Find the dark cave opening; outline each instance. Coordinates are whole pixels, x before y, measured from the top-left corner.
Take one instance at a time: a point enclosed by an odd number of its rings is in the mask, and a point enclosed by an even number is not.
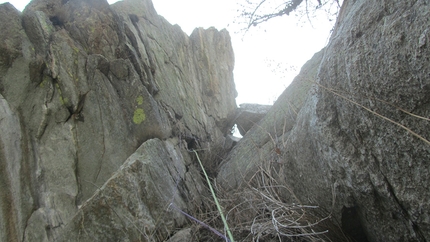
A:
[[[356,207],[352,207],[343,207],[342,212],[342,217],[341,221],[342,225],[342,230],[353,240],[351,241],[360,242],[368,242],[368,240],[365,232],[363,228],[359,214]]]

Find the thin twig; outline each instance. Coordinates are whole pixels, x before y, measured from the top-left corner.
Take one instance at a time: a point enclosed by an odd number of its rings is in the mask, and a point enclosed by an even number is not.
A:
[[[221,233],[212,227],[208,225],[194,217],[183,211],[177,207],[172,203],[168,206],[173,208],[190,219],[213,232],[215,234],[219,236],[227,241],[231,241]]]
[[[429,141],[420,135],[413,131],[409,128],[395,121],[376,112],[346,97],[345,96],[338,93],[332,89],[326,87],[318,83],[316,83],[317,85],[330,92],[358,106],[375,115],[400,127],[412,134],[414,136],[425,142],[426,144],[430,145],[430,141]]]

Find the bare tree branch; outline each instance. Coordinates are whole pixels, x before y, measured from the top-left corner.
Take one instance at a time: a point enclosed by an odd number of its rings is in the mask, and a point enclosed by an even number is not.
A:
[[[324,12],[328,16],[332,16],[337,15],[337,11],[339,10],[342,1],[336,0],[285,0],[281,3],[279,7],[271,7],[274,3],[274,1],[268,0],[246,0],[247,4],[251,6],[254,5],[251,9],[245,7],[247,5],[243,5],[244,9],[242,12],[241,16],[246,18],[246,31],[253,27],[277,17],[280,17],[285,15],[289,15],[293,12],[297,11],[301,14],[305,14],[310,22],[311,16],[314,15],[315,11],[320,11]],[[304,2],[306,3],[305,10],[300,10],[299,8]]]
[[[259,5],[255,8],[253,13],[251,14],[250,19],[248,26],[248,28],[252,27],[276,17],[279,17],[284,15],[288,15],[296,9],[303,1],[304,0],[291,0],[288,2],[286,2],[284,8],[278,12],[274,13],[261,15],[262,16],[255,15],[256,12],[266,0],[262,0]]]

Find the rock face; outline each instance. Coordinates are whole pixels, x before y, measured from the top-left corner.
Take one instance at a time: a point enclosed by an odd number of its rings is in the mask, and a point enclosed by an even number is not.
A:
[[[380,1],[358,0],[344,2],[329,44],[322,52],[317,54],[303,67],[300,75],[278,100],[259,126],[252,128],[232,151],[219,170],[218,181],[222,186],[230,189],[239,187],[243,182],[242,178],[249,179],[262,164],[268,164],[279,171],[279,180],[289,188],[302,203],[316,205],[330,213],[340,224],[345,233],[357,241],[428,241],[430,237],[430,191],[427,187],[430,183],[429,169],[430,153],[429,105],[430,91],[430,34],[428,22],[430,7],[428,1]],[[295,93],[303,93],[307,79],[312,85],[303,104],[294,98]]]
[[[184,224],[186,220],[178,212],[168,208],[171,203],[180,209],[191,211],[199,205],[203,184],[187,149],[196,148],[203,149],[201,156],[203,160],[214,150],[221,150],[236,110],[233,74],[234,58],[228,31],[196,29],[189,38],[178,26],[173,26],[157,14],[149,0],[125,0],[111,6],[104,0],[79,0],[75,1],[35,0],[21,13],[8,3],[0,5],[0,30],[2,34],[0,47],[0,241],[115,241],[122,237],[126,240],[164,240],[171,234],[173,229]],[[123,236],[126,228],[128,239]]]
[[[162,141],[158,139],[151,139],[146,142],[133,153],[113,176],[88,200],[82,205],[79,211],[57,236],[55,241],[117,241],[120,237],[122,241],[164,241],[169,233],[169,229],[179,227],[186,223],[186,217],[169,207],[171,205],[183,209],[191,209],[200,202],[198,194],[204,193],[201,181],[196,170],[187,171],[186,165],[180,151],[172,140]],[[187,201],[195,204],[190,206],[186,205]],[[183,190],[180,194],[178,189]],[[125,228],[129,231],[124,233]],[[185,186],[179,185],[183,182]]]
[[[256,124],[265,116],[272,106],[271,105],[267,105],[253,104],[245,103],[247,104],[240,104],[238,109],[238,113],[235,122],[240,133],[243,136]]]
[[[180,211],[192,212],[201,208],[207,191],[190,149],[200,149],[200,157],[213,176],[220,155],[232,149],[222,162],[215,180],[220,190],[249,189],[255,174],[269,168],[266,177],[277,182],[269,189],[279,189],[278,199],[284,204],[295,202],[313,208],[312,218],[320,215],[341,227],[343,240],[362,241],[430,241],[430,173],[430,131],[429,127],[430,107],[430,32],[429,27],[430,5],[426,0],[403,1],[376,1],[366,0],[344,1],[329,44],[311,59],[266,115],[238,142],[227,135],[236,116],[235,91],[232,74],[234,58],[227,30],[197,29],[189,37],[158,15],[149,0],[125,0],[110,7],[105,0],[35,0],[21,13],[8,4],[0,5],[0,171],[0,241],[180,241],[192,238],[192,230],[186,228],[187,220]],[[265,207],[267,216],[272,216],[276,209]],[[248,204],[247,196],[241,196],[242,204]],[[336,238],[330,230],[325,238]],[[269,225],[277,221],[269,218]]]

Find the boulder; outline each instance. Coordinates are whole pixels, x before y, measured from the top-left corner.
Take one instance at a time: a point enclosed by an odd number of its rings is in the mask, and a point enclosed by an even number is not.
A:
[[[197,210],[195,206],[201,203],[200,198],[197,194],[204,194],[201,178],[197,169],[186,167],[184,160],[191,161],[181,155],[181,151],[177,145],[178,139],[162,141],[158,139],[152,139],[145,142],[133,153],[107,182],[95,192],[93,196],[82,204],[78,212],[64,228],[56,234],[55,241],[115,241],[119,239],[123,241],[163,241],[178,227],[184,226],[187,218],[177,209],[190,211]],[[171,208],[173,205],[176,209]]]
[[[167,204],[161,201],[148,200],[146,190],[125,194],[125,189],[137,189],[140,182],[125,184],[127,179],[137,179],[166,171],[167,162],[176,162],[189,172],[180,173],[192,182],[192,187],[178,186],[178,207],[191,212],[195,202],[199,201],[201,182],[187,149],[201,149],[200,156],[209,165],[212,151],[222,151],[236,110],[236,92],[233,80],[234,58],[229,35],[226,30],[198,29],[189,37],[177,25],[173,26],[156,13],[151,1],[125,0],[111,6],[104,0],[77,1],[33,0],[21,14],[9,3],[0,5],[0,29],[3,34],[0,43],[0,129],[0,176],[0,241],[56,241],[73,237],[72,232],[79,230],[80,218],[84,218],[95,231],[88,233],[118,240],[121,231],[134,223],[127,220],[132,216],[138,220],[139,231],[129,235],[133,238],[143,236],[141,232],[158,235],[161,240],[168,238],[176,226],[182,226],[186,221],[176,213],[166,212]],[[152,164],[160,161],[159,156],[142,158],[133,165],[123,166],[126,159],[143,154],[138,148],[144,144],[150,150],[143,152],[146,156],[161,155],[164,163]],[[173,193],[176,184],[170,184],[169,173],[163,173],[163,189],[168,187]],[[158,227],[156,220],[170,213],[164,221],[169,225]],[[161,190],[158,199],[167,199],[171,194]],[[115,217],[115,211],[121,211],[125,217]],[[153,171],[145,166],[164,166]],[[174,182],[179,173],[172,173]],[[120,190],[108,190],[115,186]],[[155,184],[151,189],[158,189]]]
[[[303,67],[300,75],[307,73],[312,86],[305,97],[305,101],[302,106],[290,105],[289,92],[301,92],[294,84],[286,90],[259,124],[260,129],[251,129],[232,151],[221,167],[217,179],[221,186],[230,189],[237,188],[252,177],[258,168],[267,164],[278,172],[278,180],[288,188],[302,204],[319,206],[321,213],[325,212],[340,224],[345,234],[358,241],[428,241],[430,237],[429,169],[430,151],[429,107],[430,87],[430,58],[428,22],[430,7],[426,1],[380,1],[359,0],[344,2],[328,46],[320,53]]]
[[[254,104],[244,103],[246,104],[241,104],[239,105],[237,117],[235,123],[241,135],[243,136],[255,125],[265,116],[270,109],[272,105],[268,105]]]

